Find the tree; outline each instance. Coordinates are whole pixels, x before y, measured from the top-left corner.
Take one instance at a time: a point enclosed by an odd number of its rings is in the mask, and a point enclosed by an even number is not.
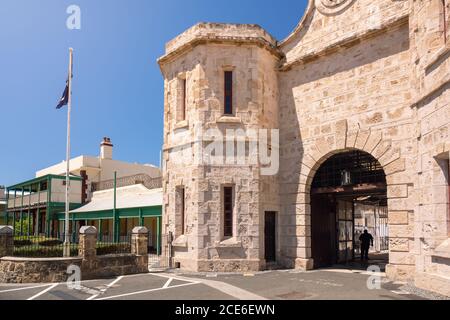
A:
[[[25,216],[21,219],[19,219],[15,221],[14,229],[15,231],[15,235],[30,235],[32,234],[28,234],[28,230],[32,231],[33,228],[32,227],[33,219],[32,221],[31,217]]]

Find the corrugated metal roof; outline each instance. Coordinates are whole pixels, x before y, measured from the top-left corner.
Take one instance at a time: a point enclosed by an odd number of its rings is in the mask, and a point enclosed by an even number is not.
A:
[[[116,197],[116,209],[138,208],[162,206],[163,201],[163,189],[148,189],[142,185],[134,185],[125,187],[117,188]],[[107,190],[99,191],[94,193],[91,202],[90,202],[84,206],[70,212],[72,213],[80,213],[104,211],[109,210],[113,210],[114,204],[114,189]]]

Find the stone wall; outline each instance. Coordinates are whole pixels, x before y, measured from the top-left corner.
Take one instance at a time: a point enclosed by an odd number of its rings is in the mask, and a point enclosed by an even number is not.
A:
[[[413,208],[414,194],[411,187],[415,177],[407,169],[415,166],[414,124],[411,120],[413,113],[409,104],[411,96],[410,89],[411,82],[409,75],[410,51],[408,20],[401,18],[368,38],[363,38],[342,50],[326,53],[313,60],[303,62],[279,74],[281,139],[282,143],[281,158],[281,194],[283,230],[288,230],[296,218],[297,231],[294,235],[283,231],[282,254],[287,264],[303,268],[312,268],[311,252],[310,199],[309,192],[314,175],[322,163],[335,153],[355,149],[366,151],[378,159],[387,174],[388,194],[388,207],[394,216],[403,213],[411,217],[400,224],[394,221],[390,227],[392,239],[402,238],[408,246],[390,252],[390,270],[395,269],[390,275],[408,275],[413,267],[413,258],[409,253],[408,243],[413,241]],[[317,32],[310,28],[309,33]]]
[[[4,256],[0,258],[0,283],[42,283],[65,282],[72,273],[68,275],[68,270],[69,266],[76,266],[80,268],[81,274],[81,280],[86,280],[115,277],[116,276],[143,273],[148,273],[147,236],[148,232],[145,227],[138,227],[133,230],[131,254],[120,254],[101,256],[96,256],[96,240],[97,230],[93,227],[83,227],[80,231],[79,257],[67,258],[26,258],[10,257]],[[0,233],[0,241],[5,237]],[[12,232],[9,236],[12,240]]]
[[[277,262],[283,266],[304,269],[312,269],[310,191],[313,178],[320,166],[334,154],[351,150],[361,150],[370,154],[380,162],[386,175],[389,218],[390,253],[386,274],[393,280],[415,280],[422,287],[432,287],[441,292],[448,286],[448,248],[450,224],[448,202],[448,171],[445,167],[449,156],[450,109],[449,104],[450,36],[444,37],[444,26],[450,27],[450,17],[444,17],[439,0],[357,0],[310,0],[306,13],[292,35],[278,43],[256,25],[198,24],[167,44],[166,55],[159,60],[165,81],[165,149],[164,153],[165,229],[175,232],[175,256],[185,269],[219,271],[264,268],[264,210],[277,211]],[[258,166],[188,165],[175,161],[181,157],[177,146],[188,145],[187,158],[197,155],[195,127],[202,129],[217,128],[280,128],[280,170],[278,176],[262,177]],[[222,241],[220,231],[222,227],[220,187],[224,184],[236,184],[237,239]],[[237,87],[235,98],[236,113],[235,117],[223,117],[223,70],[234,70]],[[175,190],[178,185],[186,185],[187,231],[182,236],[175,203]],[[186,121],[178,122],[176,116],[180,101],[179,79],[188,79],[188,115]]]
[[[414,112],[414,119],[417,125],[415,134],[418,148],[417,161],[417,166],[414,170],[418,177],[417,188],[418,200],[415,205],[415,213],[414,244],[412,248],[416,254],[415,267],[415,282],[417,286],[450,296],[450,215],[449,196],[450,116],[450,39],[448,30],[445,39],[444,24],[450,23],[450,4],[447,0],[447,17],[444,16],[441,1],[422,0],[413,2],[411,21],[411,38],[415,45],[411,58],[411,65],[415,66],[412,71],[412,76],[415,81],[414,94],[411,107]]]
[[[100,256],[93,260],[87,261],[80,258],[50,258],[46,259],[5,257],[0,259],[0,283],[44,283],[65,282],[70,275],[67,272],[69,266],[74,265],[80,267],[82,280],[86,280],[115,277],[116,276],[143,273],[148,273],[148,264],[143,256],[138,256],[131,254],[124,254],[122,255]]]

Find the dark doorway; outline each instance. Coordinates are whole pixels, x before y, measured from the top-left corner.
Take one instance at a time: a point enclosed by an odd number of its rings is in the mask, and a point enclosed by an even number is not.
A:
[[[387,208],[387,198],[386,179],[383,169],[377,160],[367,153],[359,151],[351,151],[333,156],[322,165],[317,172],[313,181],[311,191],[311,242],[312,256],[315,268],[326,267],[335,264],[347,264],[353,262],[358,255],[359,241],[358,233],[365,229],[370,230],[371,224],[363,219],[355,219],[355,207],[360,212],[361,207],[365,206],[369,208]],[[374,232],[374,236],[379,233]]]
[[[331,195],[318,195],[312,197],[312,208],[314,208],[314,214],[311,215],[312,233],[311,243],[312,247],[312,252],[314,263],[314,267],[316,268],[328,266],[334,263],[336,259],[336,241],[335,214],[336,216],[335,207],[335,198]]]
[[[276,212],[266,212],[265,215],[265,258],[266,262],[275,262],[276,260]]]

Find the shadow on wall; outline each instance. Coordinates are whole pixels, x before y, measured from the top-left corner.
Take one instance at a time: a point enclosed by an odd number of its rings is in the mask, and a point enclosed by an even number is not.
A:
[[[314,177],[302,176],[302,163],[305,156],[305,148],[308,143],[314,143],[315,137],[303,139],[300,129],[301,113],[313,113],[323,121],[338,120],[326,118],[326,113],[322,113],[322,119],[308,104],[300,105],[299,99],[311,94],[312,90],[320,90],[320,81],[346,71],[351,71],[374,62],[409,50],[410,45],[409,38],[409,27],[407,23],[365,40],[349,48],[343,49],[304,65],[300,65],[280,74],[280,88],[285,91],[280,93],[280,138],[283,142],[280,151],[280,172],[281,196],[285,214],[292,215],[297,214],[296,203],[306,203],[305,210],[302,214],[308,215],[310,207],[310,185],[305,186],[307,194],[301,200],[298,193],[300,184],[311,183]],[[306,236],[292,235],[284,235],[283,246],[288,252],[284,252],[283,256],[287,259],[289,266],[295,265],[295,257],[304,258],[311,256],[310,249],[305,249],[302,253],[303,257],[299,257],[298,248],[310,248],[311,244],[310,232],[306,231]],[[356,71],[346,77],[346,79],[341,81],[348,81],[356,76]],[[285,216],[285,224],[296,223],[289,217]],[[297,88],[305,84],[312,84],[303,91]],[[303,123],[309,124],[304,118]],[[311,174],[315,173],[314,169]],[[349,104],[349,108],[353,106]]]
[[[348,71],[374,62],[381,59],[409,50],[410,46],[409,35],[409,24],[404,24],[388,31],[365,40],[349,48],[343,48],[327,56],[319,58],[313,62],[298,66],[289,71],[301,75],[293,86],[295,87],[324,78],[330,77],[338,73]]]

